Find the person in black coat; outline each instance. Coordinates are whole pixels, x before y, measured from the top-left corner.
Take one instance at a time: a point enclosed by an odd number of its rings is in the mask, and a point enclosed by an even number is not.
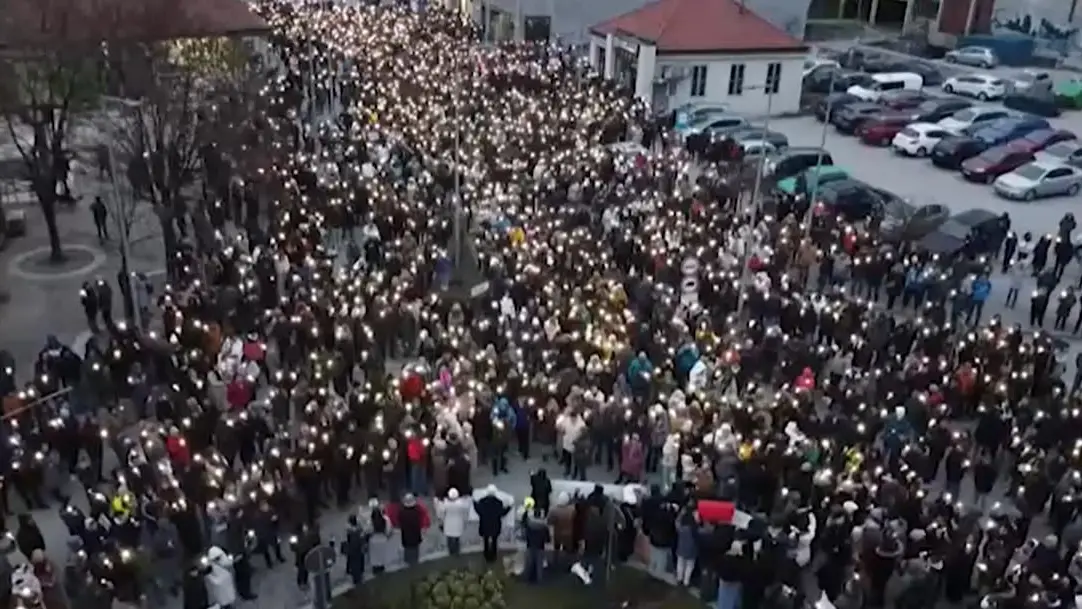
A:
[[[544,514],[548,513],[550,507],[552,490],[552,485],[547,475],[547,472],[543,467],[530,476],[531,495],[537,508]]]
[[[489,485],[484,492],[484,496],[474,502],[474,507],[479,519],[479,533],[482,539],[484,560],[489,563],[493,563],[497,560],[498,546],[498,539],[502,531],[503,518],[510,512],[511,507],[505,504],[497,494],[497,488],[493,485]]]
[[[407,493],[403,498],[398,514],[397,523],[401,533],[401,541],[404,552],[404,557],[406,564],[411,566],[417,564],[420,558],[419,551],[423,538],[423,532],[429,525],[427,512],[424,507],[417,502],[414,495]]]
[[[30,514],[20,514],[18,518],[19,522],[19,526],[16,536],[16,543],[18,548],[25,556],[29,557],[34,551],[39,549],[45,551],[46,547],[44,538],[40,530]]]

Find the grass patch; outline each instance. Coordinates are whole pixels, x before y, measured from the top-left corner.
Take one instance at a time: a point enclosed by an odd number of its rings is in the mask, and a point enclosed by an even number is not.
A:
[[[549,571],[543,584],[528,584],[520,578],[504,572],[502,564],[498,563],[490,568],[479,555],[468,555],[426,562],[412,568],[381,575],[368,581],[362,586],[335,600],[331,609],[425,609],[418,594],[419,584],[432,576],[451,571],[467,570],[479,573],[491,570],[500,576],[502,584],[502,604],[509,609],[617,609],[622,607],[646,609],[702,609],[703,603],[683,589],[676,588],[641,571],[630,567],[615,567],[606,585],[585,586],[570,573]],[[463,606],[455,609],[482,609],[483,604],[475,607]]]

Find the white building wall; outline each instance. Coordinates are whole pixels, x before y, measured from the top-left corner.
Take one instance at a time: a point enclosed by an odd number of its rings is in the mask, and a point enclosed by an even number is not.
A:
[[[657,68],[659,76],[664,67],[668,66],[670,70],[683,70],[685,77],[670,84],[668,107],[673,108],[691,102],[723,102],[736,113],[753,117],[767,115],[768,104],[772,115],[798,112],[800,108],[801,86],[804,52],[773,55],[751,55],[747,54],[686,56],[662,55],[657,56]],[[692,68],[697,65],[707,65],[707,71],[705,95],[694,98],[691,94],[692,81],[691,76]],[[780,87],[771,101],[764,90],[769,65],[775,62],[781,63]],[[729,95],[729,89],[732,65],[744,64],[743,93]]]

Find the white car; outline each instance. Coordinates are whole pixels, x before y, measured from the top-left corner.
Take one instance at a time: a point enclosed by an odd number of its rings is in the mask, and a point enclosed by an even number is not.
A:
[[[939,125],[931,123],[914,123],[909,125],[893,137],[892,145],[893,149],[900,153],[912,156],[924,157],[928,155],[939,141],[952,134]]]
[[[974,125],[974,124],[1008,117],[1009,113],[1006,109],[991,107],[971,107],[959,111],[939,121],[937,124],[941,127],[953,133],[959,134],[964,130]]]
[[[1010,199],[1031,201],[1040,198],[1062,195],[1072,196],[1077,195],[1082,185],[1082,172],[1075,168],[1061,165],[1054,165],[1031,162],[997,178],[993,184],[995,192],[1001,196]]]
[[[942,85],[943,90],[948,93],[955,93],[975,97],[983,101],[993,99],[1001,99],[1007,95],[1007,83],[1001,79],[991,75],[973,74],[966,74],[948,78]]]

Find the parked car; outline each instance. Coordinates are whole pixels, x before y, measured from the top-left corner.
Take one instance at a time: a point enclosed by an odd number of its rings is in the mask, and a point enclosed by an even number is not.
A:
[[[913,156],[923,157],[928,155],[939,141],[953,134],[934,123],[911,123],[899,132],[892,141],[892,146],[897,152]]]
[[[1060,116],[1062,112],[1055,99],[1051,96],[1032,95],[1027,93],[1022,94],[1009,94],[1003,98],[1002,103],[1005,107],[1013,110],[1047,118],[1054,118]]]
[[[973,103],[967,100],[953,98],[948,99],[934,99],[926,101],[915,108],[912,117],[913,122],[928,123],[935,123],[965,109],[972,107]]]
[[[806,78],[820,70],[827,68],[840,68],[838,61],[824,57],[819,56],[816,57],[805,59],[803,66],[803,78]]]
[[[907,114],[882,114],[865,121],[856,128],[855,133],[865,144],[880,146],[890,145],[896,135],[902,131],[910,122]]]
[[[929,204],[916,208],[907,202],[896,198],[887,202],[879,228],[880,235],[887,241],[906,241],[917,240],[934,231],[950,217],[950,208],[941,204]]]
[[[688,125],[701,122],[713,116],[720,115],[731,114],[726,104],[715,102],[689,102],[671,110],[678,121],[683,114],[684,123]]]
[[[900,90],[906,90],[921,91],[924,82],[918,74],[907,72],[886,72],[871,75],[870,79],[866,82],[861,82],[850,87],[847,91],[867,101],[877,102],[884,93]]]
[[[902,110],[911,111],[919,106],[929,99],[928,95],[922,91],[909,90],[903,89],[901,90],[885,92],[880,96],[879,103],[885,107],[894,110]]]
[[[943,90],[948,93],[965,95],[978,98],[983,101],[1003,98],[1007,93],[1007,85],[1005,81],[994,76],[978,74],[965,74],[948,78],[942,85]]]
[[[883,112],[883,108],[877,104],[869,102],[856,102],[848,105],[835,114],[832,122],[839,132],[846,133],[854,133],[857,127],[863,122]]]
[[[1068,140],[1048,147],[1035,155],[1037,162],[1046,165],[1061,165],[1082,166],[1082,142],[1075,140]]]
[[[883,197],[881,193],[864,182],[852,179],[844,179],[822,184],[818,193],[815,210],[815,214],[828,214],[840,216],[849,221],[865,219],[880,211],[883,203]]]
[[[993,146],[1001,145],[1029,134],[1036,130],[1049,128],[1049,124],[1045,119],[1033,117],[1022,117],[1018,118],[1008,118],[987,122],[978,123],[966,130],[966,133],[980,139],[986,140]]]
[[[1009,116],[1009,112],[1001,108],[981,106],[976,106],[961,110],[939,121],[938,124],[942,127],[950,131],[958,133],[978,123],[990,121],[1002,118]]]
[[[1054,87],[1054,98],[1058,107],[1069,109],[1078,109],[1082,108],[1082,79],[1074,78],[1058,81]]]
[[[760,141],[765,141],[778,150],[786,148],[789,144],[788,137],[781,133],[759,127],[748,126],[729,131],[726,135],[742,145],[747,142]]]
[[[1082,187],[1082,172],[1072,166],[1046,164],[1033,161],[995,179],[994,186],[996,193],[1008,199],[1019,199],[1030,201],[1040,198],[1062,195],[1075,196]]]
[[[1033,95],[1040,97],[1052,97],[1053,81],[1051,74],[1043,70],[1027,68],[1010,78],[1009,84],[1012,92]]]
[[[849,179],[850,175],[848,171],[840,167],[831,165],[811,166],[796,175],[777,181],[776,188],[782,195],[800,198],[809,196],[818,184],[819,188],[828,183],[843,180]]]
[[[931,155],[932,163],[938,167],[948,169],[959,169],[964,161],[983,152],[991,146],[984,140],[972,137],[959,135],[953,135],[942,139],[933,147]]]
[[[815,116],[821,122],[831,122],[835,115],[843,108],[850,104],[861,101],[858,97],[843,92],[830,94],[818,101],[814,109]]]
[[[991,147],[978,155],[965,160],[961,165],[962,176],[968,180],[986,183],[991,183],[998,177],[1034,160],[1033,153],[1016,150],[1008,144]]]
[[[1004,230],[1000,216],[986,209],[971,209],[949,218],[933,231],[927,234],[916,243],[918,249],[946,258],[953,258],[959,255],[977,256],[994,252],[1001,240]]]
[[[844,91],[850,86],[849,81],[854,76],[862,73],[854,72],[836,65],[821,65],[805,76],[802,81],[803,90],[813,93],[825,94],[833,92]]]
[[[904,60],[895,64],[896,71],[916,73],[922,77],[925,86],[938,86],[942,84],[944,79],[942,72],[933,65],[927,62],[918,60]]]
[[[1010,145],[1016,149],[1034,154],[1058,143],[1076,140],[1076,135],[1070,131],[1059,129],[1046,128],[1033,131],[1026,135],[1011,141]]]
[[[789,147],[767,160],[764,169],[774,179],[779,180],[794,176],[808,168],[818,166],[832,166],[834,161],[829,151],[822,148],[812,147]]]
[[[947,52],[943,59],[949,63],[955,63],[985,68],[990,69],[995,67],[1000,63],[994,50],[988,47],[980,46],[966,46]]]
[[[685,136],[693,133],[716,132],[721,130],[738,128],[748,126],[747,120],[743,117],[732,114],[715,114],[708,115],[696,121],[689,122],[684,129],[677,129],[679,134]]]

